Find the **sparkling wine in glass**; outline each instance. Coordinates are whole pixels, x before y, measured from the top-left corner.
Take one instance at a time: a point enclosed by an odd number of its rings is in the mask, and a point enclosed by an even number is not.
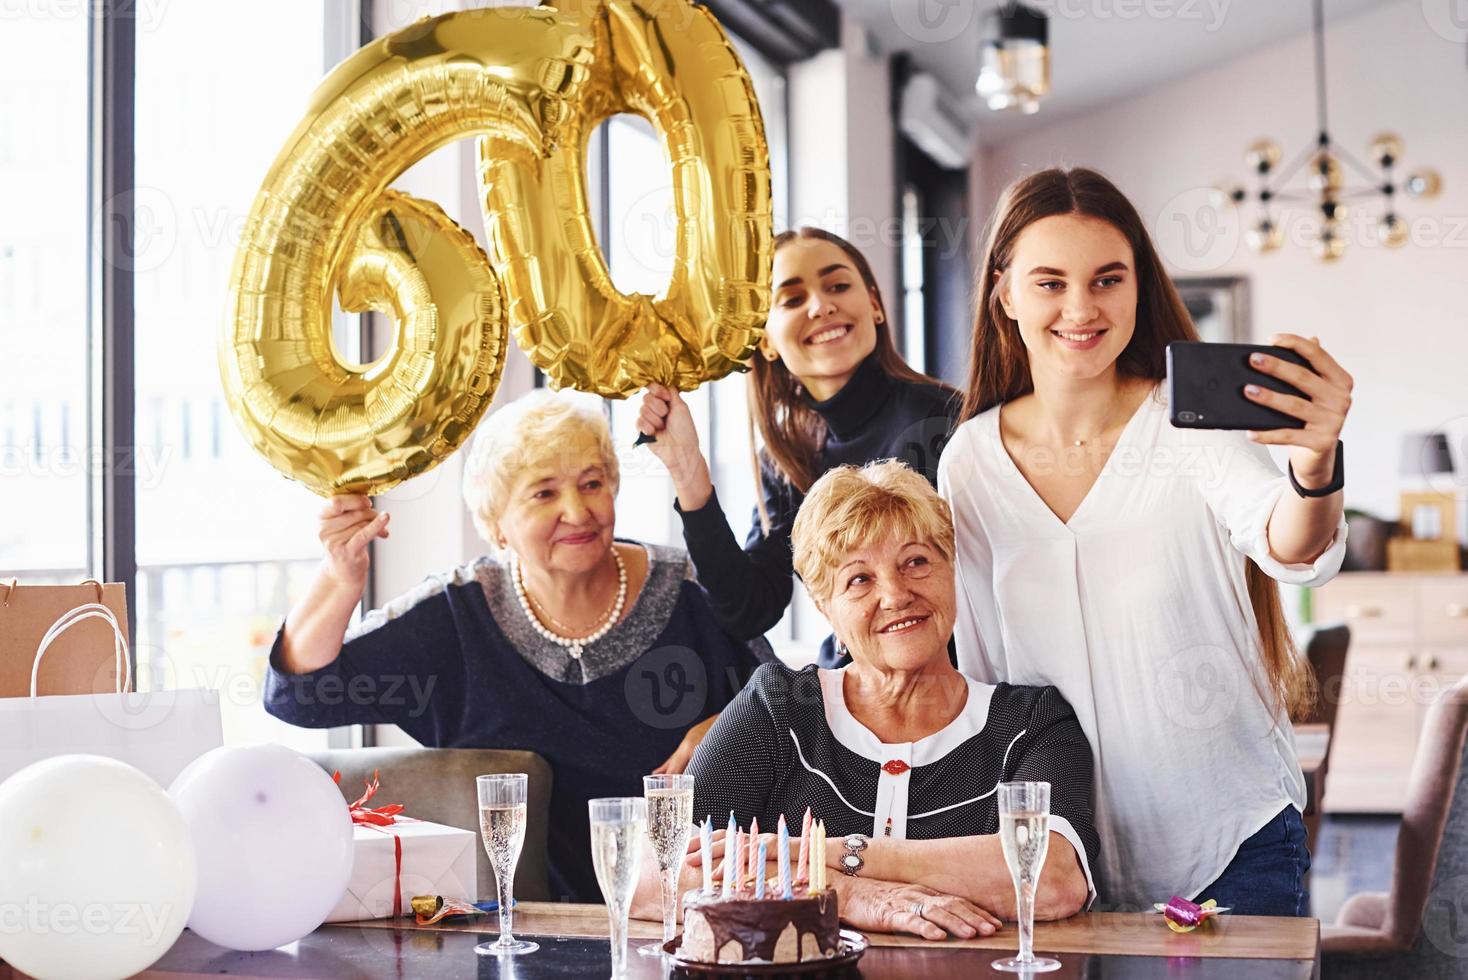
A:
[[[638,949],[641,955],[661,955],[662,949],[676,934],[678,883],[691,831],[694,782],[692,775],[645,775],[643,779],[648,815],[648,837],[659,869],[661,908],[663,919],[663,939],[661,944],[645,944]]]
[[[610,928],[611,979],[618,980],[626,976],[627,933],[630,903],[637,882],[644,838],[647,832],[648,807],[645,798],[597,798],[589,801],[591,845],[595,875],[608,909]]]
[[[539,948],[537,943],[514,939],[512,932],[513,900],[513,879],[525,836],[528,778],[526,774],[494,774],[477,777],[481,835],[497,884],[500,927],[499,939],[495,942],[476,945],[475,952],[484,955],[511,955],[533,952]]]
[[[997,788],[1001,845],[1016,891],[1019,938],[1019,956],[993,961],[993,968],[1007,972],[1034,973],[1058,970],[1062,964],[1056,959],[1034,956],[1032,949],[1035,898],[1038,881],[1044,865],[1049,839],[1048,825],[1050,784],[1046,782],[1001,783]]]

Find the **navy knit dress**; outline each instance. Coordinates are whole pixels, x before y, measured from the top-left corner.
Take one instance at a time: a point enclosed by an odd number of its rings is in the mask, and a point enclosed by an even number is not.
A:
[[[531,750],[545,757],[554,771],[548,839],[551,894],[560,901],[601,902],[591,862],[587,800],[598,797],[643,795],[640,778],[668,759],[691,726],[724,709],[762,661],[773,659],[763,639],[748,643],[733,639],[718,625],[682,551],[649,546],[649,574],[628,615],[577,660],[535,631],[518,602],[506,566],[488,557],[441,575],[369,615],[349,633],[337,661],[314,672],[294,676],[280,671],[280,635],[271,654],[263,701],[268,713],[297,726],[320,728],[357,724],[396,724],[426,746]]]

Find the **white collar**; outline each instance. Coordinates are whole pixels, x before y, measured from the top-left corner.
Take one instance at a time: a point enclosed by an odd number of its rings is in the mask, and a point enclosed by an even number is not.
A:
[[[837,741],[855,754],[879,764],[901,758],[914,768],[936,762],[984,729],[995,687],[962,674],[968,688],[966,703],[958,715],[942,729],[915,742],[894,744],[885,743],[851,714],[845,701],[843,686],[844,669],[818,669],[827,723]]]

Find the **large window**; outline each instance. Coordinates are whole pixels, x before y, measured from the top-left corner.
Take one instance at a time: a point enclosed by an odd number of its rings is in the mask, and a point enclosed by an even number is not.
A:
[[[92,445],[89,434],[87,298],[88,20],[83,10],[0,20],[0,172],[0,402],[0,577],[37,583],[77,581],[87,575],[89,547],[88,462]]]
[[[260,0],[222,23],[213,4],[186,3],[133,10],[120,4],[43,4],[0,19],[0,210],[0,573],[27,583],[71,582],[110,574],[126,579],[135,618],[133,637],[140,689],[203,686],[220,689],[227,741],[268,740],[316,749],[348,736],[288,727],[266,716],[259,703],[265,660],[276,627],[313,572],[319,553],[313,518],[320,502],[278,474],[242,441],[222,397],[216,354],[231,263],[248,208],[272,160],[302,115],[323,72],[357,47],[357,3]],[[120,482],[130,489],[119,499],[108,490]],[[342,317],[342,339],[355,331]]]
[[[172,4],[153,27],[137,33],[136,124],[136,429],[139,452],[152,462],[137,482],[137,645],[140,674],[157,682],[221,690],[227,741],[281,741],[303,748],[325,748],[327,733],[287,726],[265,714],[258,703],[269,650],[280,619],[308,584],[321,554],[314,519],[320,504],[308,490],[278,474],[244,441],[223,399],[217,353],[231,265],[249,207],[273,159],[301,118],[326,68],[356,47],[351,37],[329,38],[324,5],[288,0],[258,0],[229,21],[229,44],[220,44],[219,11],[209,4]]]

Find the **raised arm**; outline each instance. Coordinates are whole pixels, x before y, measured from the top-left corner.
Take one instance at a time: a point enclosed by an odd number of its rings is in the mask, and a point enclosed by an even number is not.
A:
[[[1304,392],[1307,398],[1291,396],[1253,385],[1246,387],[1246,398],[1305,421],[1304,427],[1250,433],[1250,438],[1259,444],[1289,446],[1290,464],[1297,483],[1306,490],[1321,490],[1331,485],[1336,476],[1337,446],[1352,399],[1353,379],[1317,341],[1290,334],[1272,336],[1271,343],[1297,352],[1313,366],[1313,371],[1263,353],[1251,356],[1254,369],[1284,380]],[[1267,532],[1270,551],[1283,564],[1310,564],[1318,560],[1331,545],[1344,512],[1344,493],[1338,490],[1324,496],[1303,497],[1294,492],[1281,494],[1269,519]]]
[[[762,469],[760,490],[765,499],[772,525],[766,534],[757,517],[744,545],[740,545],[719,504],[689,408],[676,391],[654,385],[645,394],[637,428],[657,438],[649,447],[667,467],[677,494],[676,507],[683,522],[685,542],[701,583],[708,592],[714,614],[729,633],[745,641],[761,635],[780,621],[793,595],[790,529],[794,508],[781,505],[790,491],[774,475]]]
[[[320,535],[326,554],[305,596],[291,609],[271,651],[262,698],[267,713],[299,727],[323,728],[354,724],[399,724],[426,744],[436,744],[434,718],[435,694],[443,684],[444,653],[458,647],[454,640],[442,584],[434,580],[365,617],[349,635],[350,618],[361,598],[369,568],[367,546],[374,537],[386,537],[387,514],[375,515],[366,497],[334,497],[322,511]]]
[[[333,496],[321,510],[319,536],[325,552],[316,574],[304,596],[289,611],[278,645],[280,671],[287,674],[303,674],[323,668],[337,659],[352,615],[361,600],[370,571],[369,543],[377,537],[388,538],[389,514],[375,512],[367,496]]]

